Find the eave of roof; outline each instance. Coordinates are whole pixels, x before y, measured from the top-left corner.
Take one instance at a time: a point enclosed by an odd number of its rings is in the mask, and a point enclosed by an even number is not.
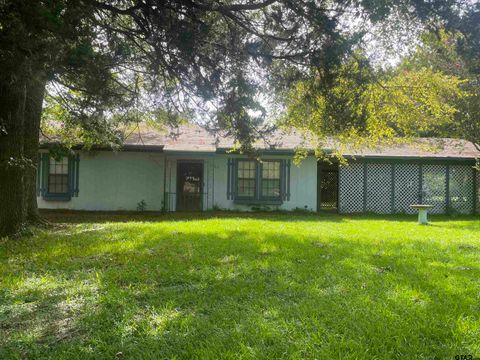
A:
[[[88,148],[87,148],[82,144],[77,144],[72,147],[73,150],[78,150],[101,151],[114,151],[119,150],[129,152],[164,152],[164,145],[139,145],[125,144],[117,149],[112,147],[100,145],[94,145]],[[39,149],[48,149],[56,145],[59,145],[59,143],[50,142],[52,143],[43,143],[39,145]]]

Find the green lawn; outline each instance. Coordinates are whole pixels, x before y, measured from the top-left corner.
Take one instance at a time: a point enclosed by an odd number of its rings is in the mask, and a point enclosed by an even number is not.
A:
[[[458,354],[480,355],[480,221],[474,217],[456,218],[434,217],[430,226],[416,225],[414,217],[353,217],[332,215],[207,213],[199,215],[121,215],[96,217],[92,215],[49,216],[58,224],[46,230],[36,230],[32,236],[21,239],[0,240],[0,358],[82,358],[224,358],[413,359],[453,359]]]

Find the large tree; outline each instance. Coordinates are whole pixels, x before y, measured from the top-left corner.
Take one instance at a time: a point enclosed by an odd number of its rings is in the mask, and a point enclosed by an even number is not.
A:
[[[255,136],[255,129],[265,116],[265,111],[258,101],[259,87],[265,84],[269,74],[275,74],[281,83],[303,76],[310,76],[308,69],[315,68],[326,87],[335,74],[331,71],[353,47],[361,36],[348,23],[349,14],[356,12],[375,22],[388,18],[393,10],[414,16],[426,22],[456,18],[457,0],[439,0],[428,2],[409,0],[398,2],[387,1],[277,0],[114,0],[106,1],[84,0],[1,0],[0,8],[0,236],[17,232],[27,221],[37,219],[34,183],[40,117],[46,88],[67,114],[66,121],[91,139],[114,142],[119,140],[114,128],[116,124],[141,112],[143,104],[150,109],[158,108],[173,121],[178,112],[210,117],[214,128],[224,127],[247,148]]]

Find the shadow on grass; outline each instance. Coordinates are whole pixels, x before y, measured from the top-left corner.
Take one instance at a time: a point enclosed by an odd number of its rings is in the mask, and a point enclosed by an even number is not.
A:
[[[324,220],[340,222],[343,221],[343,217],[331,212],[319,213],[295,212],[266,211],[246,212],[224,211],[186,212],[155,212],[151,211],[141,212],[134,212],[120,211],[116,212],[88,211],[52,210],[41,210],[41,216],[51,223],[66,223],[73,224],[96,223],[121,222],[154,222],[189,221],[193,220],[197,221],[215,219],[263,219],[271,221],[287,221],[291,222],[310,221],[320,221]]]
[[[189,227],[172,224],[99,224],[80,228],[66,227],[43,237],[6,244],[0,259],[4,275],[2,284],[0,322],[0,357],[5,358],[96,358],[100,357],[153,358],[314,358],[449,358],[459,353],[478,351],[478,277],[478,256],[473,248],[460,251],[456,243],[446,244],[423,239],[419,236],[403,241],[395,234],[373,233],[365,239],[350,233],[332,235],[308,232],[306,228],[299,228],[298,233],[279,231],[273,226],[252,232],[251,227],[261,225],[253,222],[235,229],[230,223],[223,227],[201,229],[202,223]]]
[[[155,212],[151,211],[143,212],[136,212],[120,211],[114,212],[92,211],[54,210],[41,210],[41,215],[47,220],[52,223],[68,223],[73,224],[96,223],[119,222],[147,222],[180,221],[219,219],[262,219],[273,221],[303,222],[308,221],[316,222],[321,221],[330,221],[341,222],[347,220],[381,220],[401,222],[416,222],[418,215],[396,214],[339,214],[328,211],[315,213],[278,211],[262,212],[209,211],[203,212]],[[431,222],[440,221],[480,220],[479,215],[464,215],[460,216],[436,215],[429,215]]]

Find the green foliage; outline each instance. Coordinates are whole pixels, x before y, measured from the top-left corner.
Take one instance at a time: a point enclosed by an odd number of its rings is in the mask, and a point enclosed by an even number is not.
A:
[[[219,127],[228,131],[227,134],[233,135],[234,138],[243,140],[238,143],[240,150],[253,151],[252,144],[257,139],[259,134],[251,131],[254,129],[260,129],[264,120],[266,111],[255,99],[256,88],[254,82],[250,80],[243,74],[239,74],[226,85],[227,90],[224,101],[225,106],[218,112],[216,117]]]
[[[443,136],[466,138],[475,143],[480,144],[480,101],[480,83],[479,58],[472,55],[476,51],[479,56],[478,49],[468,47],[472,40],[470,37],[479,35],[468,33],[468,28],[463,28],[463,32],[451,32],[441,29],[435,33],[431,32],[424,34],[422,42],[413,55],[404,60],[400,68],[412,70],[424,68],[463,80],[458,86],[465,95],[449,101],[456,108],[455,116],[445,123],[438,124],[431,132]]]
[[[467,95],[461,88],[462,81],[456,77],[447,75],[424,68],[414,71],[400,70],[395,75],[371,84],[364,100],[369,115],[366,128],[368,133],[375,134],[380,137],[389,137],[400,136],[404,137],[421,136],[436,128],[452,121],[457,111],[454,103]]]
[[[333,156],[341,158],[343,153],[356,147],[370,147],[397,142],[413,137],[429,135],[437,129],[453,122],[458,112],[457,103],[469,95],[463,88],[464,81],[453,75],[447,75],[425,67],[413,69],[406,67],[400,67],[394,71],[376,71],[364,64],[361,54],[356,54],[338,68],[336,77],[329,88],[325,89],[318,81],[300,81],[285,95],[286,111],[282,121],[283,126],[296,128],[309,136],[312,142],[317,148],[317,156],[322,157],[328,156],[321,149],[325,147],[329,148]]]
[[[325,88],[321,80],[312,76],[313,80],[305,81],[300,81],[295,84],[285,98],[286,106],[286,112],[283,121],[285,125],[303,129],[312,133],[318,137],[347,132],[353,128],[364,127],[366,119],[365,109],[361,107],[361,100],[368,88],[371,76],[368,71],[357,61],[352,59],[337,68],[335,78],[329,87]]]
[[[480,354],[478,308],[480,229],[478,217],[451,218],[432,216],[430,226],[417,226],[416,216],[342,216],[325,214],[221,213],[148,215],[134,212],[130,214],[52,214],[48,220],[59,225],[35,231],[33,236],[0,241],[0,358],[5,359],[25,358],[46,359],[150,358],[206,359],[235,358],[380,359],[453,358],[458,354]]]
[[[402,13],[428,23],[439,18],[447,22],[461,15],[454,2],[445,0],[429,3],[410,1],[398,3],[390,1],[264,1],[251,2],[191,1],[144,2],[129,0],[117,2],[48,0],[34,2],[26,0],[7,0],[0,4],[1,83],[8,83],[20,76],[26,79],[41,72],[48,78],[47,110],[57,106],[62,108],[53,111],[57,122],[66,122],[63,136],[69,141],[68,130],[75,139],[80,135],[84,143],[101,141],[102,145],[121,142],[116,131],[119,124],[158,119],[154,115],[161,110],[172,122],[185,117],[209,123],[213,128],[228,130],[245,150],[266,131],[261,125],[267,114],[258,101],[267,90],[267,83],[276,88],[289,88],[292,81],[302,79],[322,83],[324,102],[316,98],[316,106],[332,114],[339,110],[341,119],[355,119],[340,128],[353,126],[364,118],[363,109],[354,109],[348,104],[362,93],[362,79],[337,79],[339,66],[363,38],[364,31],[344,25],[353,13],[374,25],[386,21],[401,22],[400,18],[392,20],[391,14]],[[320,114],[328,131],[338,127],[338,122]],[[475,12],[469,13],[464,29],[474,29]],[[356,93],[344,93],[343,87],[360,85]],[[362,78],[367,75],[358,68],[354,73]],[[333,83],[332,96],[325,92]],[[315,69],[313,76],[305,69]],[[470,41],[475,37],[464,37]],[[337,106],[333,100],[341,101]]]

